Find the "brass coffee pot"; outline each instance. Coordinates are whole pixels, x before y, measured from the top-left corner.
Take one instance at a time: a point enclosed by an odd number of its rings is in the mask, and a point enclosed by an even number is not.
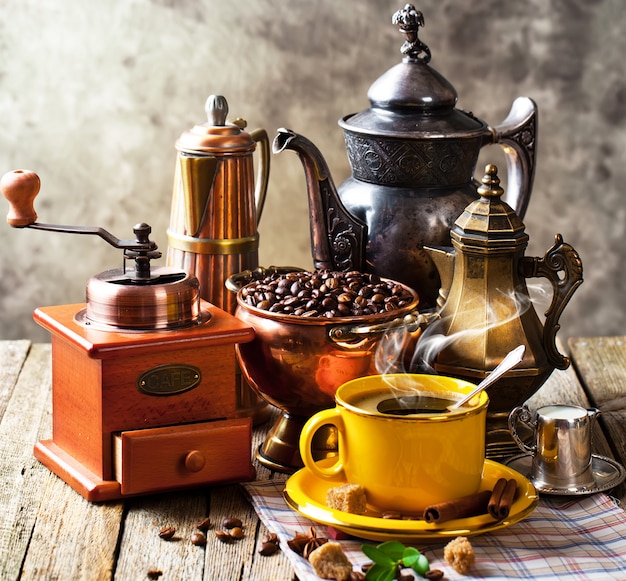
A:
[[[507,198],[520,217],[524,216],[529,201],[534,175],[537,123],[537,107],[530,98],[516,98],[509,115],[500,125],[492,128],[472,114],[456,108],[457,92],[443,76],[429,66],[431,51],[417,36],[424,23],[423,14],[409,4],[393,15],[393,22],[407,39],[401,50],[405,57],[371,85],[368,94],[371,108],[345,117],[338,122],[343,129],[352,175],[336,189],[324,158],[316,146],[304,137],[288,129],[280,129],[273,143],[274,153],[289,149],[298,152],[305,169],[311,217],[311,237],[315,267],[337,270],[361,270],[402,282],[418,291],[421,309],[434,307],[440,283],[438,272],[423,246],[445,246],[450,244],[449,232],[455,220],[469,203],[477,198],[477,184],[473,177],[480,150],[484,145],[496,143],[503,148],[507,160],[509,189]]]
[[[478,383],[517,345],[526,346],[523,361],[488,389],[490,401],[487,419],[487,455],[491,457],[505,456],[519,451],[509,432],[507,423],[510,410],[521,405],[538,390],[555,368],[564,369],[569,366],[570,360],[560,353],[556,344],[560,316],[575,291],[583,281],[582,263],[578,253],[557,234],[553,245],[542,258],[524,256],[529,237],[520,218],[501,198],[503,194],[495,165],[488,164],[478,192],[480,198],[470,204],[456,221],[451,232],[452,249],[427,248],[440,271],[443,287],[439,301],[440,307],[437,320],[432,320],[418,341],[416,356],[429,361],[438,373],[457,377]],[[532,304],[526,281],[533,277],[544,277],[551,283],[553,292],[552,300],[542,324]],[[433,361],[427,354],[428,350],[436,354]]]

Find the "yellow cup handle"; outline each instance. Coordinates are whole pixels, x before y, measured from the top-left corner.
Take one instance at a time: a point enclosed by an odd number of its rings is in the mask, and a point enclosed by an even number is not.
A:
[[[320,411],[310,418],[305,424],[302,429],[299,442],[300,453],[305,467],[318,477],[325,479],[330,479],[335,478],[343,472],[342,450],[344,446],[344,424],[338,407]],[[313,438],[318,430],[325,425],[332,425],[338,430],[338,452],[337,461],[329,466],[320,466],[314,459],[311,452],[311,446]]]

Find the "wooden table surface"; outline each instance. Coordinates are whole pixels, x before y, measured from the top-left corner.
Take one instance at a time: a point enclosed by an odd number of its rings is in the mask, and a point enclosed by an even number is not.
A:
[[[31,453],[35,442],[51,435],[51,402],[50,345],[19,341],[0,341],[0,580],[137,580],[148,579],[149,571],[161,571],[160,581],[236,580],[281,581],[295,578],[289,561],[281,551],[268,558],[258,553],[262,537],[267,533],[237,484],[210,487],[193,491],[140,497],[97,504],[88,502],[36,460]],[[626,337],[572,339],[568,344],[574,365],[565,371],[556,371],[529,403],[534,407],[547,403],[574,403],[587,407],[594,404],[603,411],[594,434],[594,452],[626,462]],[[246,535],[242,540],[227,544],[219,542],[209,531],[207,548],[190,545],[189,539],[197,522],[207,516],[215,523],[230,515],[242,518]],[[159,538],[158,531],[165,526],[176,527],[178,540],[166,542]],[[256,463],[258,479],[273,478],[272,472]],[[270,423],[255,429],[255,450]],[[626,488],[623,484],[611,493],[626,503]]]

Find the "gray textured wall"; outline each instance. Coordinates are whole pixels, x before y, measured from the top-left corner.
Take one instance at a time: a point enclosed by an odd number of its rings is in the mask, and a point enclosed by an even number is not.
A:
[[[121,238],[130,237],[133,224],[144,219],[153,226],[154,238],[165,251],[175,156],[174,143],[181,132],[204,119],[204,101],[211,92],[225,94],[233,116],[246,117],[250,128],[265,127],[272,138],[277,127],[288,126],[314,140],[326,156],[338,184],[350,173],[337,118],[367,108],[366,90],[377,77],[400,60],[401,37],[389,21],[404,0],[238,0],[117,0],[105,3],[88,0],[3,0],[0,6],[0,173],[23,167],[39,172],[44,186],[36,204],[41,222],[103,226]],[[416,5],[426,16],[426,26],[419,36],[432,48],[432,65],[453,83],[460,95],[459,106],[495,125],[504,119],[516,95],[534,97],[540,109],[538,159],[534,193],[525,222],[531,238],[528,254],[543,255],[558,231],[581,253],[586,279],[564,314],[560,336],[619,334],[626,332],[625,285],[626,84],[624,60],[626,53],[626,4],[621,0],[473,0],[424,0]],[[0,338],[49,338],[32,322],[31,313],[36,306],[84,301],[84,285],[92,274],[121,265],[120,254],[99,239],[12,229],[0,226]],[[301,167],[294,153],[273,156],[268,198],[261,226],[261,263],[311,266],[307,204]],[[503,162],[497,147],[489,147],[480,161]]]

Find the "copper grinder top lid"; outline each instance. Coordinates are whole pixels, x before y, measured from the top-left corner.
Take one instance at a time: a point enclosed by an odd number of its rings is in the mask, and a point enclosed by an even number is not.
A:
[[[94,276],[88,281],[86,291],[87,305],[82,322],[87,325],[93,324],[107,328],[131,330],[156,330],[186,327],[201,322],[200,291],[199,281],[195,276],[179,270],[166,267],[152,268],[150,279],[146,280],[130,276],[122,269],[108,270]]]

